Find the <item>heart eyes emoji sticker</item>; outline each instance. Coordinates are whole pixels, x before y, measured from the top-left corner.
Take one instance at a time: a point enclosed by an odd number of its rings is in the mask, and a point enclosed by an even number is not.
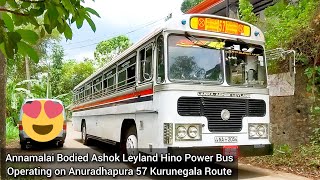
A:
[[[54,118],[58,116],[63,110],[63,106],[60,104],[56,102],[50,101],[46,101],[44,105],[44,109],[46,113],[49,118]]]
[[[56,138],[63,129],[64,117],[63,110],[63,105],[57,101],[47,100],[34,100],[36,101],[28,102],[22,106],[22,123],[23,129],[28,136],[34,140],[40,142],[47,142]]]
[[[35,119],[36,118],[38,117],[41,111],[41,102],[39,101],[32,101],[34,102],[24,104],[23,107],[23,112],[28,116]]]

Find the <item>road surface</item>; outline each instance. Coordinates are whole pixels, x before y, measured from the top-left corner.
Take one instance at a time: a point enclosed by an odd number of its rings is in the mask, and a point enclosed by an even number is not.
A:
[[[78,149],[84,152],[96,153],[97,154],[105,153],[110,155],[115,153],[114,147],[110,145],[102,143],[97,142],[92,146],[86,146],[81,143],[81,136],[80,132],[74,131],[71,123],[68,123],[67,136],[66,141],[63,148],[39,148],[32,151],[39,152],[45,152],[47,153],[51,151],[54,152],[71,153],[74,149]],[[239,164],[238,169],[238,179],[263,180],[284,180],[288,179],[293,180],[303,180],[308,178],[303,177],[292,174],[282,172],[278,172],[270,170],[252,166],[243,164]],[[129,169],[133,167],[124,163],[106,163],[102,165],[108,168],[125,168]],[[73,163],[55,163],[47,166],[51,168],[56,168],[56,167],[68,169],[72,167],[77,165]],[[80,163],[80,167],[88,168],[91,166],[94,168],[99,166],[102,164],[92,164]],[[139,176],[134,179],[162,179],[156,176]],[[127,176],[124,177],[118,176],[117,179],[133,179]],[[74,178],[67,177],[67,179],[82,179],[82,177],[78,177]],[[168,177],[167,177],[164,179],[177,179]],[[87,177],[86,179],[92,179]],[[222,179],[228,179],[227,177]]]

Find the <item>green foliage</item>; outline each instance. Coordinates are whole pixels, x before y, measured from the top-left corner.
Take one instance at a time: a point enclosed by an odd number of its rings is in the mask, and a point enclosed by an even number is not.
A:
[[[239,0],[239,8],[240,16],[241,20],[242,20],[249,23],[254,24],[257,22],[257,18],[253,11],[254,10],[253,6],[250,2],[249,0]]]
[[[50,64],[48,68],[49,68],[49,74],[50,84],[54,84],[53,85],[51,89],[52,96],[57,96],[63,93],[64,89],[64,87],[56,86],[60,83],[62,74],[62,70],[64,54],[64,51],[62,46],[57,44],[54,44],[52,48],[52,53],[50,57]]]
[[[298,174],[314,179],[319,179],[320,157],[320,145],[308,145],[302,145],[293,149],[286,145],[275,146],[274,154],[271,156],[263,156],[240,158],[241,163],[249,163],[261,167],[265,167],[270,168],[277,171],[285,171],[290,173],[296,172],[304,172]],[[280,148],[283,151],[279,151]]]
[[[130,44],[132,44],[127,36],[120,35],[111,39],[103,41],[98,44],[94,53],[95,60],[98,62],[98,66],[102,66],[106,63],[113,59],[116,56],[132,45]]]
[[[61,71],[61,77],[60,81],[56,84],[55,84],[58,88],[59,89],[64,89],[62,90],[61,90],[59,95],[55,95],[56,98],[62,100],[65,106],[69,106],[72,102],[72,92],[73,88],[93,73],[95,70],[93,62],[89,60],[85,60],[85,61],[79,63],[74,60],[70,60],[63,63]]]
[[[306,90],[311,93],[311,98],[314,102],[313,109],[319,106],[318,97],[319,97],[320,73],[319,59],[320,45],[320,10],[319,6],[320,2],[319,0],[301,0],[296,4],[289,4],[285,1],[281,1],[266,10],[266,21],[267,27],[265,35],[266,35],[266,44],[269,49],[280,47],[287,49],[294,49],[297,53],[298,63],[305,65],[305,71],[304,73],[308,79]],[[312,142],[313,141],[320,136],[320,132],[317,128],[319,125],[319,115],[315,115],[315,111],[311,110],[311,116],[313,132],[311,138]],[[281,61],[275,61],[268,69],[276,69],[281,71]]]
[[[314,67],[307,67],[305,70],[305,74],[308,78],[307,91],[312,92],[317,92],[318,90],[317,84],[318,85],[320,85],[320,66],[316,66]]]
[[[301,0],[296,4],[288,4],[285,0],[281,0],[273,6],[268,7],[265,11],[266,19],[265,26],[266,24],[266,31],[264,32],[266,37],[266,49],[272,49],[280,47],[285,48],[290,48],[290,44],[293,40],[295,34],[304,29],[308,27],[315,11],[315,10],[319,3],[319,0]]]
[[[75,60],[63,61],[63,56],[61,56],[61,46],[56,46],[53,51],[57,53],[52,54],[52,57],[55,57],[55,61],[51,68],[51,75],[52,93],[52,97],[63,101],[65,108],[72,103],[72,91],[74,87],[82,81],[93,73],[95,69],[92,61],[87,60],[83,62],[76,62]],[[7,103],[6,107],[7,117],[12,119],[13,123],[17,123],[19,117],[20,109],[24,100],[27,98],[46,98],[47,82],[47,76],[44,76],[38,80],[26,80],[18,81],[19,79],[12,77],[8,80],[6,88],[7,95],[6,97]],[[32,85],[30,90],[26,89],[26,85],[29,83]],[[43,72],[41,73],[46,73],[48,70],[43,68]]]
[[[291,156],[293,152],[292,147],[291,149],[290,145],[286,144],[282,145],[280,145],[276,150],[277,152],[287,156]]]
[[[186,13],[188,10],[202,2],[204,0],[184,0],[182,4],[181,3],[181,8],[180,8],[183,13]]]
[[[26,80],[18,82],[17,82],[13,79],[9,79],[7,83],[6,90],[7,95],[6,96],[6,103],[7,101],[6,107],[7,117],[12,119],[12,121],[16,123],[18,120],[19,115],[21,106],[24,100],[24,99],[37,97],[38,96],[36,95],[41,93],[41,89],[40,91],[35,91],[31,92],[25,88],[26,84],[31,83],[32,87],[39,83],[41,81],[37,80]]]
[[[62,74],[60,86],[61,86],[70,91],[77,85],[93,73],[95,69],[92,61],[88,60],[81,62],[78,63],[74,60],[70,60],[63,64],[62,70]]]
[[[57,30],[65,35],[66,39],[72,39],[72,31],[70,27],[72,23],[76,22],[78,28],[81,28],[84,20],[86,20],[94,32],[96,29],[95,25],[91,19],[91,14],[100,17],[96,11],[90,8],[83,7],[80,2],[84,2],[84,0],[54,0],[46,1],[42,0],[30,2],[9,0],[0,2],[5,7],[0,10],[1,14],[0,25],[0,50],[8,59],[13,59],[15,54],[27,55],[32,58],[36,62],[40,61],[37,53],[33,48],[39,38],[37,34],[27,29],[26,26],[32,26],[32,29],[37,31],[42,38],[46,35],[46,33],[50,34],[55,30]],[[39,21],[43,18],[43,22]]]
[[[6,119],[6,141],[9,142],[16,140],[18,140],[19,136],[19,130],[17,126],[14,122],[12,118],[11,117]]]

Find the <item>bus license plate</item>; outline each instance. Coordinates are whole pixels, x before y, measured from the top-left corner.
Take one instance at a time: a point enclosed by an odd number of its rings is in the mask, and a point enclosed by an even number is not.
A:
[[[215,139],[215,143],[237,143],[237,136],[216,136]]]

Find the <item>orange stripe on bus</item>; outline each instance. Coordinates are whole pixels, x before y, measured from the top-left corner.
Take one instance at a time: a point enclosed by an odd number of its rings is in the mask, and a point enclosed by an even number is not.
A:
[[[137,92],[128,94],[116,97],[109,99],[104,100],[92,103],[80,106],[74,108],[71,110],[76,110],[89,108],[95,106],[107,104],[111,103],[128,99],[135,97],[148,95],[153,94],[153,89],[147,89]]]
[[[212,7],[224,1],[225,0],[205,0],[203,1],[197,5],[190,9],[186,12],[187,14],[198,13],[202,13]]]

